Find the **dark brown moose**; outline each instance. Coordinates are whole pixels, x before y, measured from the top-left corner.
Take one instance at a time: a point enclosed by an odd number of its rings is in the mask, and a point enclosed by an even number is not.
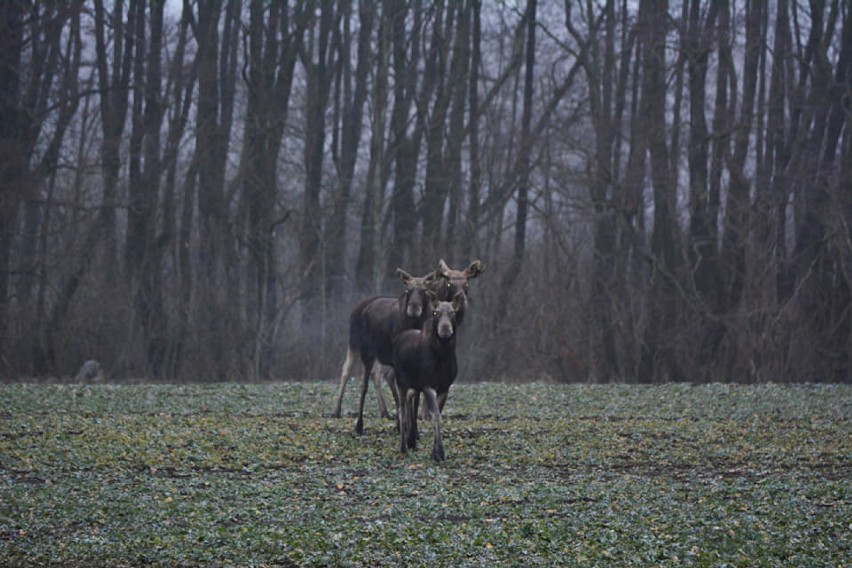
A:
[[[430,282],[430,289],[435,292],[439,300],[446,301],[451,301],[459,292],[463,293],[463,301],[456,313],[456,326],[460,327],[463,322],[468,306],[470,296],[469,287],[469,280],[477,277],[486,269],[481,260],[474,260],[466,269],[460,270],[450,268],[444,259],[440,259],[437,268],[434,273],[434,277]],[[439,407],[442,412],[446,402],[447,392],[438,398]],[[429,409],[427,405],[423,410],[422,416],[425,420],[430,418]],[[415,412],[419,407],[419,397],[414,404]]]
[[[441,436],[441,412],[438,401],[440,397],[444,399],[457,375],[456,340],[457,316],[465,301],[464,291],[457,292],[450,302],[438,300],[437,295],[429,291],[431,312],[421,330],[408,330],[399,334],[394,342],[393,361],[399,400],[400,449],[403,454],[409,449],[415,449],[417,437],[416,410],[416,399],[423,393],[432,421],[434,435],[431,457],[436,461],[444,461],[445,453]]]
[[[399,297],[387,296],[374,296],[361,301],[351,312],[347,355],[341,371],[339,391],[333,416],[340,417],[342,401],[351,368],[357,356],[360,356],[364,371],[355,430],[359,435],[363,433],[363,411],[370,378],[376,359],[382,365],[391,365],[393,354],[393,339],[401,332],[408,329],[420,329],[427,314],[428,304],[427,289],[434,277],[434,273],[421,277],[415,277],[399,268],[396,273],[406,288]],[[389,418],[394,418],[388,413],[381,391],[381,381],[377,377],[376,382],[377,397],[382,415]],[[392,383],[391,387],[395,399],[399,398]]]
[[[464,292],[464,301],[457,315],[457,320],[458,324],[462,323],[470,295],[469,292],[469,280],[475,278],[485,270],[485,265],[479,260],[473,261],[466,269],[462,270],[453,269],[448,266],[444,259],[440,259],[438,268],[435,272],[430,288],[436,292],[439,300],[446,301],[451,301],[458,292]]]

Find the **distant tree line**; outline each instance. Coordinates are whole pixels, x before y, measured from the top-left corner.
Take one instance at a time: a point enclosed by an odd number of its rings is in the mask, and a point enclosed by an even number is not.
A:
[[[471,306],[460,340],[461,380],[629,381],[851,381],[852,372],[852,8],[843,0],[542,1],[420,0],[69,0],[53,2],[11,0],[0,5],[0,377],[72,376],[86,359],[97,359],[110,377],[168,380],[332,379],[344,358],[349,311],[359,298],[376,292],[399,293],[396,267],[423,276],[443,258],[456,269],[481,258],[487,271],[471,285]]]

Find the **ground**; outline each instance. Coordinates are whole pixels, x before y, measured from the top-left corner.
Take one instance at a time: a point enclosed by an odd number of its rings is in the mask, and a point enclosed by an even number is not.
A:
[[[327,382],[256,385],[1,385],[0,395],[0,566],[218,566],[421,565],[484,566],[541,564],[842,566],[852,558],[852,386],[824,385],[688,386],[484,384],[454,386],[445,410],[444,433],[447,461],[439,465],[430,460],[431,430],[423,423],[420,449],[401,456],[392,422],[380,419],[371,393],[364,437],[352,434],[357,389],[350,384],[342,419],[330,418],[336,384]]]

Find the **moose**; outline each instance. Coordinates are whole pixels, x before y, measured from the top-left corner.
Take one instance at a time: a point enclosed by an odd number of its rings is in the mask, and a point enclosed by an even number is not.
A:
[[[403,292],[399,297],[387,296],[374,296],[361,301],[351,312],[347,354],[341,372],[339,390],[333,417],[340,417],[342,401],[346,385],[349,379],[350,371],[357,357],[360,356],[364,371],[355,431],[359,435],[363,434],[363,411],[370,378],[376,360],[385,365],[392,365],[393,339],[401,332],[407,329],[419,329],[426,316],[428,288],[434,276],[434,272],[422,277],[414,277],[404,270],[397,268],[397,274],[405,287]],[[377,378],[375,382],[380,409],[384,417],[392,418],[388,412],[381,391],[381,381]],[[394,385],[390,386],[399,408],[399,400]]]
[[[475,260],[464,270],[453,269],[448,266],[444,259],[440,259],[429,288],[436,293],[439,300],[450,301],[459,293],[463,293],[463,301],[456,313],[455,317],[456,327],[461,326],[467,309],[470,296],[468,280],[478,277],[485,269],[485,265],[479,260]],[[443,411],[448,393],[444,392],[438,400],[440,410]],[[430,416],[430,410],[428,404],[424,409],[422,417],[427,420]],[[419,396],[414,401],[415,415],[419,407]]]
[[[456,340],[458,316],[466,300],[464,291],[458,291],[449,302],[440,300],[434,292],[428,291],[431,313],[427,318],[421,330],[405,330],[394,339],[393,362],[399,402],[399,419],[400,449],[403,454],[409,449],[415,449],[417,440],[416,401],[421,392],[424,396],[431,416],[434,434],[431,458],[438,462],[446,460],[441,435],[441,410],[438,399],[444,400],[457,375]]]
[[[354,431],[359,435],[363,434],[363,408],[371,374],[374,381],[381,415],[386,418],[393,419],[387,409],[381,389],[381,375],[372,372],[376,361],[383,365],[393,365],[393,341],[398,334],[406,330],[419,330],[427,319],[426,304],[431,300],[425,295],[430,292],[440,301],[450,301],[457,295],[462,294],[455,312],[455,327],[461,325],[468,302],[469,287],[467,282],[484,271],[483,262],[476,260],[463,270],[451,269],[444,260],[440,259],[436,270],[422,277],[414,277],[402,269],[397,269],[397,275],[406,288],[399,298],[391,296],[374,296],[361,301],[351,312],[347,354],[341,370],[340,384],[332,417],[340,418],[343,397],[356,357],[360,356],[364,370],[358,415]],[[386,368],[384,377],[394,396],[397,408],[397,426],[399,422],[401,404],[392,368]],[[447,392],[440,392],[438,400],[438,409],[442,410],[446,401]],[[419,395],[413,402],[415,415],[419,405]],[[428,404],[424,410],[424,418],[429,419]]]
[[[434,272],[434,276],[431,281],[431,289],[436,292],[439,300],[447,301],[451,301],[458,292],[464,292],[464,302],[456,316],[458,325],[462,323],[467,306],[469,295],[469,280],[475,278],[485,270],[484,264],[479,260],[473,261],[466,269],[462,270],[451,269],[447,264],[444,259],[439,259],[438,269]]]

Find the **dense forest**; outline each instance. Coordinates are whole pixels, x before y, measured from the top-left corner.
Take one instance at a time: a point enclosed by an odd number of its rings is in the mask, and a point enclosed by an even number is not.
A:
[[[87,359],[98,359],[110,378],[193,381],[335,378],[343,361],[350,309],[367,294],[401,292],[396,267],[424,276],[443,259],[455,269],[481,259],[487,270],[471,284],[471,305],[459,339],[460,380],[628,381],[851,381],[852,365],[852,10],[846,0],[584,0],[288,0],[70,0],[50,2],[11,0],[0,3],[0,376],[10,379],[73,375]]]

